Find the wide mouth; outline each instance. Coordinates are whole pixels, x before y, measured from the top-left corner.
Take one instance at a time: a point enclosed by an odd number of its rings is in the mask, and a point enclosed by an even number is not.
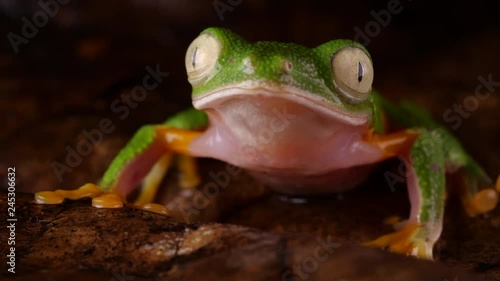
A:
[[[294,103],[299,104],[316,112],[347,124],[356,126],[366,124],[370,113],[353,113],[333,104],[328,100],[322,96],[308,93],[290,86],[271,87],[267,86],[246,87],[243,85],[234,85],[236,86],[227,87],[221,90],[216,90],[198,97],[196,96],[193,97],[193,106],[200,110],[215,108],[219,105],[230,99],[237,98],[241,99],[246,97],[277,98],[287,100]]]

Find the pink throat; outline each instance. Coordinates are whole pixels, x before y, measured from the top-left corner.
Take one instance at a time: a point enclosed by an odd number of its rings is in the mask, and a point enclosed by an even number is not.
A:
[[[190,150],[194,156],[215,158],[246,169],[272,187],[282,186],[292,178],[299,184],[310,185],[311,181],[316,185],[320,184],[323,178],[328,181],[334,180],[340,176],[332,177],[327,175],[343,170],[376,162],[381,156],[381,152],[373,146],[363,141],[363,136],[368,129],[368,124],[352,125],[306,106],[280,97],[272,97],[260,95],[248,95],[244,98],[238,97],[224,99],[210,108],[205,108],[210,120],[210,125],[206,132],[191,143]]]

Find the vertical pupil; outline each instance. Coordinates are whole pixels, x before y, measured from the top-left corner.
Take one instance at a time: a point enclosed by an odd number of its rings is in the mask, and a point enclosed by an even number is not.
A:
[[[196,64],[196,56],[198,49],[198,47],[196,47],[193,53],[192,58],[192,67],[194,68]]]
[[[358,82],[361,82],[364,74],[363,72],[363,68],[361,63],[359,61],[358,64],[358,78],[357,76]]]

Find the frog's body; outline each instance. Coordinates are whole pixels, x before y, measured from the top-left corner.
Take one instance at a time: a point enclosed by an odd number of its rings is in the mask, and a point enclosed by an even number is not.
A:
[[[160,181],[169,167],[174,152],[181,155],[179,165],[184,174],[180,184],[190,189],[199,183],[192,157],[212,157],[244,168],[258,180],[280,192],[296,194],[327,193],[343,191],[359,184],[370,171],[373,164],[392,157],[401,157],[407,165],[407,183],[412,206],[410,217],[402,229],[369,243],[378,246],[386,246],[395,251],[415,254],[424,257],[432,257],[432,248],[441,232],[445,194],[445,171],[459,168],[464,183],[463,202],[470,215],[487,212],[496,206],[498,193],[490,187],[477,192],[477,186],[489,184],[489,179],[450,133],[436,123],[423,111],[411,104],[394,105],[384,100],[372,89],[373,71],[370,57],[364,47],[355,42],[347,40],[330,41],[311,50],[300,45],[272,42],[250,43],[226,29],[209,28],[193,41],[186,54],[186,66],[189,80],[193,87],[193,104],[196,109],[189,109],[170,118],[164,124],[143,126],[114,160],[102,180],[99,187],[89,184],[75,191],[42,192],[35,195],[39,203],[60,203],[66,198],[74,199],[88,196],[93,197],[93,205],[97,207],[121,207],[126,196],[142,181],[142,190],[136,204],[145,208],[150,208]],[[410,129],[387,134],[384,130],[383,111]]]

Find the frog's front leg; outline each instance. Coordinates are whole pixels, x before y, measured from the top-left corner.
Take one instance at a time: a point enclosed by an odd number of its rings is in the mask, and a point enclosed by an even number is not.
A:
[[[434,132],[423,129],[418,131],[418,137],[408,146],[401,145],[397,147],[399,151],[392,150],[386,151],[384,143],[389,141],[387,140],[381,142],[376,139],[374,143],[385,150],[388,154],[393,153],[403,159],[406,165],[406,171],[408,191],[412,208],[409,219],[404,224],[404,226],[395,232],[381,237],[373,241],[364,244],[368,246],[374,246],[388,248],[394,252],[414,255],[423,258],[432,259],[432,250],[433,246],[441,234],[445,196],[445,154],[442,140],[438,137],[434,136]]]
[[[196,130],[207,126],[206,115],[202,112],[192,109],[183,112],[169,119],[163,125],[150,125],[144,126],[136,133],[132,139],[117,155],[105,173],[99,185],[87,184],[76,190],[62,190],[38,192],[35,196],[36,201],[41,204],[60,204],[66,199],[74,200],[86,197],[92,198],[92,206],[100,208],[117,208],[122,207],[127,195],[132,191],[142,182],[142,187],[135,203],[136,206],[153,211],[163,213],[167,212],[164,207],[152,203],[161,180],[168,170],[173,159],[173,154],[178,154],[179,168],[182,174],[180,185],[186,188],[191,188],[200,183],[193,158],[189,156],[189,143],[203,132]]]
[[[426,258],[432,258],[432,249],[441,232],[445,197],[445,172],[455,173],[457,181],[451,187],[461,187],[461,198],[466,211],[470,215],[476,215],[490,211],[497,205],[500,180],[499,176],[496,189],[492,187],[490,179],[477,163],[468,155],[459,142],[450,132],[433,120],[431,116],[424,110],[410,102],[403,102],[399,105],[393,104],[377,95],[380,105],[389,116],[405,127],[422,129],[408,130],[393,134],[383,135],[369,134],[367,141],[377,146],[386,153],[386,157],[399,157],[404,160],[406,167],[408,191],[412,207],[410,217],[405,226],[394,233],[386,235],[366,244],[371,246],[386,247],[396,252],[411,254]],[[401,134],[410,131],[418,132],[418,138],[413,142],[400,142]]]

